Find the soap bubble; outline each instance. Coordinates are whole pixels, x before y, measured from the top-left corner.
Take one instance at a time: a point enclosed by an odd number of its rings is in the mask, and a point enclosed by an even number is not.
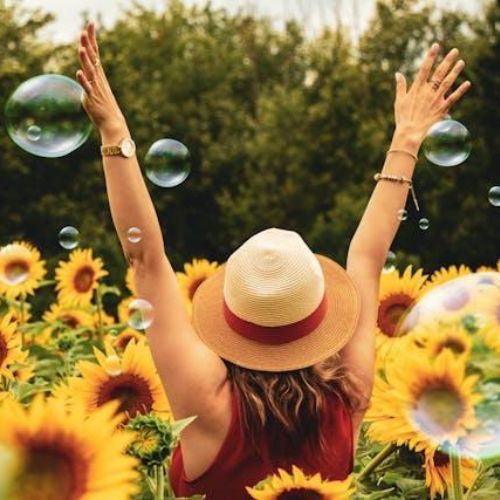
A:
[[[390,273],[394,271],[395,269],[396,258],[396,254],[394,252],[390,251],[389,251],[387,255],[386,261],[384,265],[383,272],[386,273]]]
[[[491,187],[488,193],[488,199],[491,205],[496,206],[500,206],[500,186],[495,186]]]
[[[79,243],[79,231],[75,227],[71,226],[66,226],[61,229],[59,233],[59,238],[58,236],[59,243],[64,249],[71,250],[77,247]]]
[[[403,337],[415,354],[422,354],[431,360],[447,349],[455,359],[463,360],[465,364],[465,377],[474,374],[478,377],[470,386],[470,392],[459,389],[465,385],[459,382],[456,368],[442,366],[443,374],[439,375],[441,383],[430,383],[419,395],[409,414],[415,428],[449,453],[481,459],[487,459],[500,456],[500,413],[498,409],[500,398],[500,272],[489,271],[469,274],[447,281],[433,288],[417,301],[397,326],[396,336]],[[466,426],[463,422],[465,404],[469,407],[470,417]],[[404,356],[393,356],[389,363],[404,362]]]
[[[142,237],[142,232],[139,228],[135,227],[132,227],[127,230],[127,238],[129,242],[133,243],[137,243],[141,241]]]
[[[405,209],[399,209],[398,212],[398,219],[401,221],[403,221],[407,220],[408,214],[407,210]]]
[[[144,330],[148,328],[152,324],[154,315],[153,306],[147,300],[138,298],[140,299],[135,299],[129,304],[128,309],[128,320],[127,322],[129,326],[137,330]]]
[[[426,230],[429,228],[430,224],[429,220],[426,218],[421,218],[419,221],[419,228],[422,230]]]
[[[91,123],[82,107],[81,100],[83,89],[78,83],[71,79],[61,75],[48,74],[34,77],[21,84],[8,99],[5,109],[6,124],[8,133],[13,141],[24,150],[34,155],[49,158],[62,157],[77,149],[86,141],[91,131]]]
[[[185,145],[178,141],[173,139],[160,139],[152,144],[147,153],[145,159],[145,164],[146,174],[149,180],[158,186],[163,187],[174,187],[185,181],[189,174],[191,168],[189,151]]]
[[[23,283],[28,279],[29,275],[29,266],[25,262],[21,261],[14,261],[10,263],[4,268],[2,273],[0,273],[0,280],[5,284],[10,286],[14,286],[19,285]]]
[[[427,159],[432,163],[439,166],[450,167],[458,165],[464,162],[468,157],[471,151],[472,145],[469,132],[465,126],[459,122],[452,119],[445,119],[434,124],[428,131],[423,144],[424,153]]]

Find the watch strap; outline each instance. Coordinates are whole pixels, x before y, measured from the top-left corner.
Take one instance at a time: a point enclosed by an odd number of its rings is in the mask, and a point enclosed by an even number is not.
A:
[[[118,156],[122,154],[120,145],[102,145],[101,148],[101,154],[104,156]]]

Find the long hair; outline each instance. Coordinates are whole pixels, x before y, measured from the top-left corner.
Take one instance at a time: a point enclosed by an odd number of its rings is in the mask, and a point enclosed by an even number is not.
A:
[[[320,433],[322,414],[327,397],[338,397],[350,412],[360,411],[365,408],[367,403],[360,395],[359,383],[346,368],[338,363],[338,355],[316,365],[298,370],[282,372],[269,372],[246,369],[226,361],[229,379],[238,398],[242,420],[254,448],[258,451],[260,438],[264,431],[268,437],[279,440],[275,448],[289,452],[299,451],[306,442],[325,450],[325,444]]]

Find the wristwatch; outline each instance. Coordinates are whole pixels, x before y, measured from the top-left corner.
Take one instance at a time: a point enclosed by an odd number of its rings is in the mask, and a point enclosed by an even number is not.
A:
[[[101,152],[102,156],[122,156],[126,158],[130,158],[135,154],[136,148],[134,141],[130,138],[125,138],[117,145],[101,145]]]

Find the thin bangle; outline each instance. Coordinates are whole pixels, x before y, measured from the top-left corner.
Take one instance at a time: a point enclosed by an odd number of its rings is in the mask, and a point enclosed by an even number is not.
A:
[[[413,186],[413,181],[403,176],[399,176],[387,174],[377,173],[374,176],[374,180],[377,182],[381,180],[385,180],[387,181],[400,183],[404,183],[408,184],[416,210],[419,211],[419,206],[417,198],[416,193]]]
[[[386,156],[390,153],[396,152],[403,153],[404,153],[410,156],[416,161],[418,161],[418,156],[410,151],[403,149],[389,149],[386,154]]]

